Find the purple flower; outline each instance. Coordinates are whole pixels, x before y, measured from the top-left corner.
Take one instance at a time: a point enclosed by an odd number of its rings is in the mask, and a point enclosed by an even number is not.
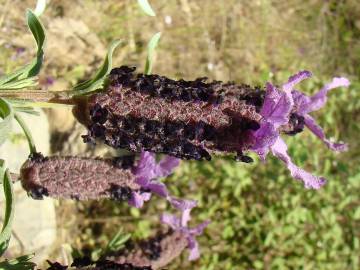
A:
[[[163,159],[157,164],[154,153],[143,151],[140,156],[138,163],[133,172],[136,178],[136,182],[142,187],[142,191],[133,192],[132,197],[129,202],[129,204],[135,207],[139,208],[143,206],[144,201],[150,200],[152,192],[162,197],[167,198],[169,197],[168,191],[165,185],[157,180],[156,178],[165,177],[172,173],[173,169],[179,165],[179,159],[169,156],[168,156]]]
[[[190,252],[188,259],[190,260],[194,260],[198,259],[200,255],[198,242],[197,242],[195,237],[201,235],[206,226],[210,223],[210,221],[206,221],[193,228],[188,228],[188,223],[191,218],[190,213],[192,208],[196,206],[196,201],[187,201],[187,207],[183,208],[183,210],[180,218],[174,215],[164,213],[161,217],[161,222],[162,222],[170,226],[174,231],[179,231],[185,235],[187,239]],[[183,200],[181,206],[185,206],[184,201]]]
[[[325,138],[323,130],[317,125],[315,121],[308,113],[319,109],[324,106],[327,98],[326,96],[328,91],[334,88],[342,86],[349,86],[350,82],[345,78],[334,78],[332,82],[324,86],[318,93],[311,97],[309,97],[294,89],[295,85],[305,79],[311,77],[311,73],[307,71],[302,71],[297,74],[289,78],[288,82],[279,89],[274,86],[269,82],[266,87],[266,94],[263,106],[260,112],[263,118],[260,124],[260,128],[252,134],[253,136],[254,144],[251,149],[259,155],[263,161],[266,157],[267,153],[271,150],[272,154],[282,160],[290,171],[292,176],[296,179],[303,181],[306,188],[311,188],[318,189],[327,181],[322,177],[318,177],[311,174],[298,167],[292,162],[290,157],[287,152],[287,147],[285,143],[280,137],[278,129],[281,125],[286,125],[289,121],[291,113],[296,113],[304,118],[305,125],[332,150],[337,151],[342,151],[346,150],[346,145],[341,143],[334,143]]]

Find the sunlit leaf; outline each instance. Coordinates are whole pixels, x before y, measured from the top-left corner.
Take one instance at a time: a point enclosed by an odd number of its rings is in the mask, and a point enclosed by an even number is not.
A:
[[[156,15],[149,3],[148,0],[138,0],[138,3],[140,7],[144,12],[145,13],[150,16],[156,16]]]
[[[12,107],[14,112],[20,112],[38,116],[40,114],[39,112],[34,110],[33,105],[34,105],[33,102],[31,102],[23,100],[10,99],[6,99],[7,102],[10,103],[11,107]]]
[[[30,131],[25,122],[22,118],[19,113],[15,112],[14,115],[15,120],[16,120],[23,130],[24,133],[27,139],[29,147],[30,153],[36,153],[36,149],[34,141]]]
[[[29,88],[37,85],[38,83],[37,79],[38,80],[37,76],[32,77],[28,78],[27,78],[15,80],[16,81],[10,81],[1,85],[0,86],[0,91],[1,89],[8,90],[16,90],[24,88]]]
[[[36,7],[34,11],[34,14],[38,16],[39,16],[45,11],[46,5],[46,1],[48,0],[38,0],[37,3]]]
[[[145,74],[151,74],[153,61],[154,53],[159,41],[161,36],[161,32],[158,32],[152,37],[148,44],[147,51],[147,56],[145,68]]]
[[[26,15],[27,20],[27,24],[29,28],[33,35],[37,45],[37,54],[35,58],[28,64],[21,68],[16,70],[10,74],[4,76],[0,78],[0,89],[11,89],[28,88],[34,86],[37,78],[31,78],[36,76],[39,72],[42,65],[43,57],[44,53],[43,48],[45,41],[45,32],[43,27],[41,23],[35,14],[31,10],[27,10]]]
[[[0,145],[3,144],[8,137],[10,133],[11,129],[11,122],[13,118],[14,115],[13,110],[11,106],[8,102],[1,98],[0,99],[0,116],[2,119],[2,121],[0,123]]]
[[[43,48],[45,41],[45,32],[43,27],[41,23],[37,17],[31,10],[27,10],[26,16],[27,18],[27,22],[28,26],[34,37],[38,48],[36,58],[30,64],[28,72],[23,74],[20,78],[26,78],[30,77],[35,76],[39,73],[42,63],[43,59]]]
[[[11,232],[12,222],[14,215],[14,201],[12,183],[9,172],[7,169],[2,180],[2,184],[5,196],[5,215],[3,220],[3,226],[0,235],[0,256],[4,253],[8,246],[9,241],[11,236]],[[2,170],[4,170],[4,164],[2,161]]]
[[[72,92],[72,94],[76,96],[79,95],[84,95],[101,88],[107,76],[110,72],[112,68],[112,56],[115,49],[122,41],[120,40],[116,40],[111,43],[108,49],[108,51],[105,59],[103,64],[100,68],[96,73],[93,78],[77,85]]]

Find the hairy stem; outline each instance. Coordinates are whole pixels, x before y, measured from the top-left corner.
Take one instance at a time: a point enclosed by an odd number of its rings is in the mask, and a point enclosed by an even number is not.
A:
[[[33,102],[39,102],[52,103],[61,104],[74,105],[75,103],[70,94],[70,91],[67,90],[63,91],[57,91],[35,90],[1,90],[0,93],[0,97],[4,98],[22,100],[27,100]]]

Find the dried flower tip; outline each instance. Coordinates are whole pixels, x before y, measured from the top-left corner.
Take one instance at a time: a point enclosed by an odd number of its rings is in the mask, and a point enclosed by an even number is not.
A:
[[[108,259],[116,262],[121,264],[125,263],[129,263],[135,266],[139,267],[150,266],[154,269],[161,269],[167,265],[181,254],[182,252],[188,245],[186,235],[178,231],[172,231],[172,230],[165,233],[160,233],[155,236],[145,241],[141,241],[140,243],[136,244],[132,247],[118,255],[109,256]]]
[[[23,188],[35,199],[40,199],[44,196],[48,196],[56,198],[64,198],[84,200],[89,199],[111,198],[118,200],[130,200],[133,191],[137,191],[141,188],[135,181],[135,176],[129,168],[129,161],[126,157],[121,163],[119,158],[116,161],[116,167],[113,160],[72,157],[49,157],[47,158],[30,158],[24,163],[21,169],[20,176]],[[118,166],[120,165],[126,165],[126,169]]]

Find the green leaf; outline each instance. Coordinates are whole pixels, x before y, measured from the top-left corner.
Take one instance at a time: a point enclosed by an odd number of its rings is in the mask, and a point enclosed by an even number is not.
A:
[[[45,32],[43,27],[41,23],[37,17],[31,10],[27,10],[26,16],[27,18],[27,22],[28,26],[34,37],[38,48],[36,58],[30,63],[28,71],[20,76],[20,78],[28,78],[34,76],[36,76],[39,72],[42,64],[44,52],[43,53],[43,48],[45,41]]]
[[[32,77],[28,78],[27,78],[15,80],[16,81],[10,81],[1,85],[0,86],[0,91],[1,89],[8,90],[16,90],[24,88],[29,88],[37,85],[38,83],[37,79],[38,80],[37,76]]]
[[[36,147],[32,136],[30,131],[25,122],[22,118],[19,113],[15,112],[14,115],[15,120],[17,121],[23,130],[24,133],[27,139],[29,147],[30,153],[36,153]]]
[[[23,100],[9,99],[5,99],[11,106],[14,112],[18,112],[25,113],[38,116],[40,115],[38,111],[35,111],[32,105],[34,104],[28,102],[28,101]]]
[[[13,110],[11,106],[8,102],[1,98],[0,99],[0,116],[3,120],[0,123],[0,145],[1,145],[5,142],[9,135],[11,130],[11,122],[13,118],[14,115]]]
[[[111,43],[108,49],[108,51],[105,59],[103,64],[100,68],[96,73],[93,79],[88,80],[75,86],[73,91],[71,92],[74,96],[87,94],[103,87],[104,82],[107,76],[110,72],[112,67],[112,56],[114,51],[117,46],[122,43],[122,40],[116,40]]]
[[[161,36],[161,32],[158,32],[152,37],[148,44],[147,53],[147,57],[145,67],[145,74],[149,75],[150,73],[151,75],[153,60],[154,53],[159,41]]]
[[[33,270],[36,266],[36,264],[30,261],[34,256],[34,254],[29,254],[31,255],[24,255],[17,258],[16,259],[6,260],[2,262],[0,262],[0,270]]]
[[[6,170],[2,181],[3,182],[3,186],[5,197],[5,214],[3,226],[0,235],[0,256],[4,253],[8,246],[9,241],[11,236],[11,232],[12,222],[14,215],[14,199],[13,192],[12,183],[9,172],[10,171]],[[4,170],[4,164],[2,164],[2,170]]]
[[[34,11],[34,14],[38,16],[39,16],[45,11],[46,5],[46,0],[38,0],[37,3],[36,7]]]
[[[116,234],[109,242],[106,249],[107,251],[111,251],[115,252],[124,247],[124,244],[130,239],[131,235],[132,234],[124,234],[122,228],[120,228],[118,232]]]
[[[45,32],[43,27],[41,23],[35,14],[31,10],[27,10],[26,14],[27,22],[29,28],[33,35],[37,45],[37,53],[36,58],[31,61],[30,63],[8,75],[4,76],[0,78],[0,89],[7,89],[4,85],[10,86],[9,89],[13,89],[26,88],[34,86],[34,83],[37,78],[31,78],[38,74],[42,65],[44,52],[43,53],[43,48],[45,41]],[[17,85],[18,80],[22,80]]]
[[[138,0],[138,4],[140,7],[144,12],[146,14],[150,16],[156,16],[156,15],[149,3],[148,0]]]

